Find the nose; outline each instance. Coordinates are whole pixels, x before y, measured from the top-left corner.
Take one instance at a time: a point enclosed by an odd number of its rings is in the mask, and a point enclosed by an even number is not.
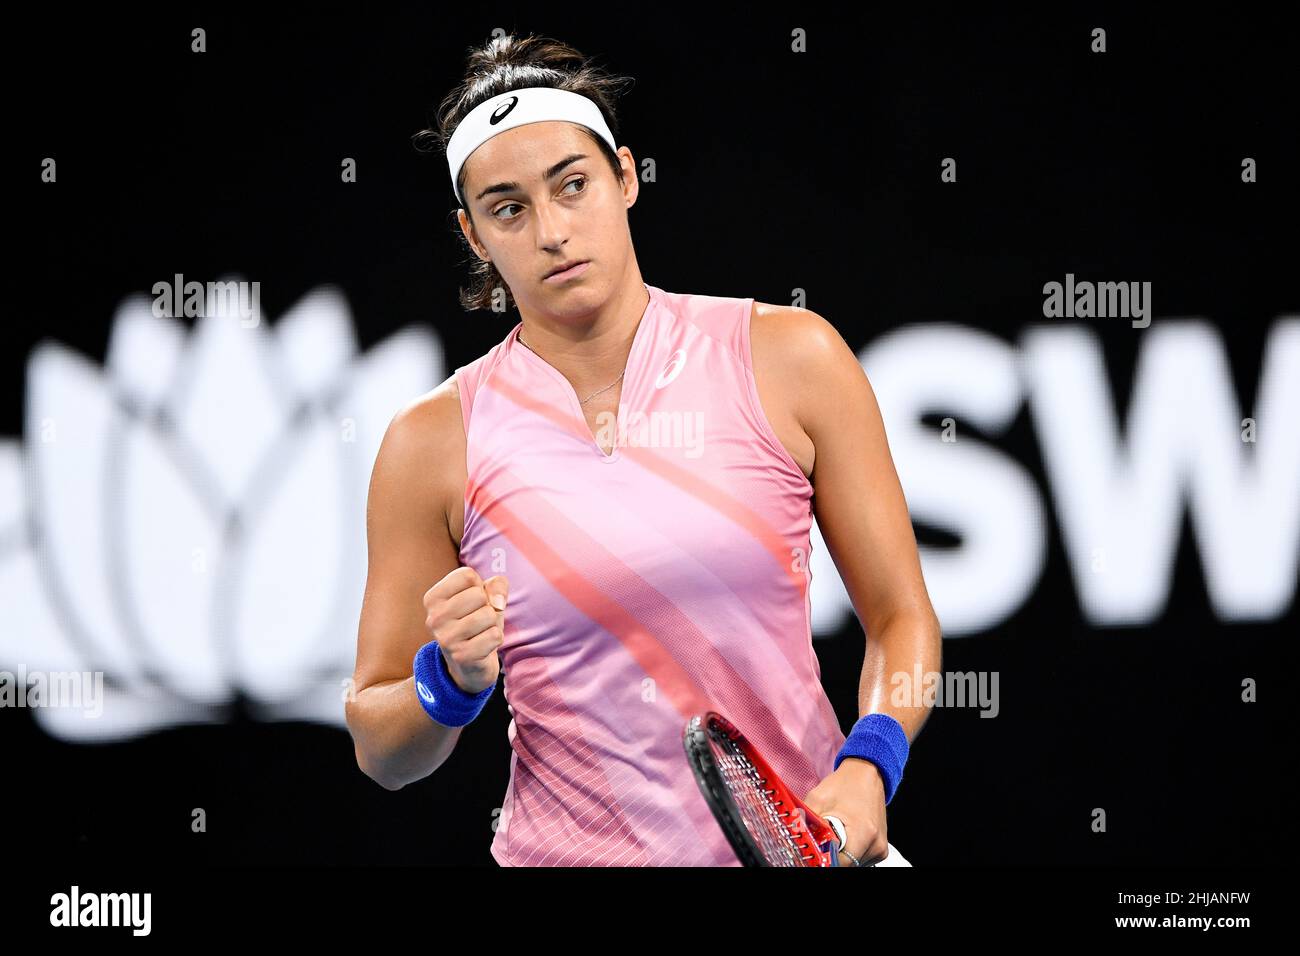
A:
[[[537,206],[534,221],[536,225],[536,233],[538,245],[548,251],[558,249],[567,241],[567,227],[564,212],[552,203],[542,203]]]

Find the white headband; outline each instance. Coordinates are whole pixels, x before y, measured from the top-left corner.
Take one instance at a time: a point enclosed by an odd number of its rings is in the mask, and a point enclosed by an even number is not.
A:
[[[470,111],[459,124],[448,142],[447,155],[453,189],[461,204],[466,205],[457,188],[457,180],[461,169],[470,155],[487,140],[500,133],[521,125],[554,120],[570,122],[586,127],[602,137],[613,151],[617,150],[614,139],[597,104],[587,97],[569,91],[542,87],[530,87],[510,91],[485,101]]]

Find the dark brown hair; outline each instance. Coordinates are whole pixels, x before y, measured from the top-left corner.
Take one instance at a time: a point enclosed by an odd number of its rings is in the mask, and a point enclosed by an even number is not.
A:
[[[432,127],[417,132],[411,139],[419,152],[439,152],[445,161],[446,147],[457,126],[469,112],[488,99],[518,88],[543,87],[560,89],[586,96],[597,104],[612,134],[617,138],[618,128],[614,104],[617,97],[635,82],[634,78],[609,74],[571,46],[556,40],[536,35],[520,36],[496,36],[481,47],[469,48],[463,81],[448,93],[437,108]],[[479,259],[460,230],[455,211],[451,213],[451,227],[468,249],[471,268],[471,287],[460,289],[460,303],[466,310],[489,309],[495,288],[503,289],[508,309],[515,307],[514,296],[493,263]],[[616,154],[600,136],[582,127],[603,154],[621,184],[623,172]],[[465,171],[462,166],[456,191],[463,192]],[[472,211],[466,206],[466,214],[473,223]]]

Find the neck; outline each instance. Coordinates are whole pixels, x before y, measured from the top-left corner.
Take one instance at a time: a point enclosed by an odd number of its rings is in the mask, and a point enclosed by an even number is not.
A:
[[[607,386],[623,372],[637,328],[649,305],[650,297],[638,273],[594,312],[577,315],[547,314],[520,307],[522,324],[521,335],[525,344],[567,378],[581,394]]]

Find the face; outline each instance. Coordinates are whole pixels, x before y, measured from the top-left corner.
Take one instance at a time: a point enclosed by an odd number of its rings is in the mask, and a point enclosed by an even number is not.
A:
[[[493,137],[476,149],[466,163],[463,190],[467,207],[474,213],[472,224],[463,209],[458,214],[460,225],[479,258],[490,259],[507,283],[519,307],[560,316],[589,314],[617,290],[632,254],[626,210],[636,201],[638,185],[633,158],[626,146],[617,151],[624,173],[622,183],[617,182],[602,152],[582,129],[569,122],[550,121],[520,126]],[[545,277],[563,264],[574,261],[586,262],[575,271],[549,280]]]

